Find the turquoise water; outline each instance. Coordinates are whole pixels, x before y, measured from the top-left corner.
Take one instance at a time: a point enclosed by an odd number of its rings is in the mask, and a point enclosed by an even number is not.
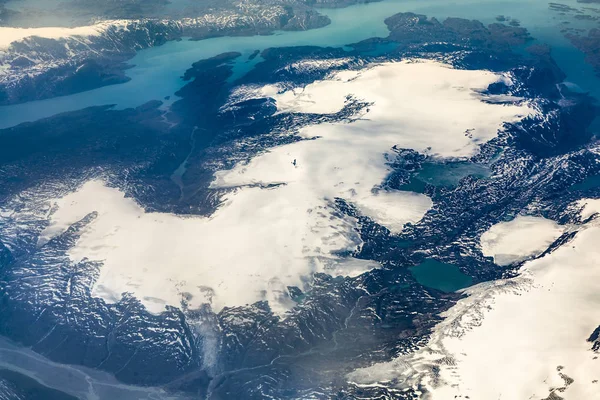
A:
[[[416,174],[416,177],[421,180],[435,186],[454,186],[458,184],[460,180],[467,176],[472,176],[480,178],[485,178],[490,176],[491,172],[485,165],[463,162],[440,164],[442,163],[432,163],[424,164],[422,169]]]
[[[188,41],[170,42],[162,46],[140,51],[130,63],[136,66],[126,72],[131,81],[86,92],[62,97],[16,105],[0,107],[0,129],[60,113],[97,105],[112,104],[119,108],[136,107],[150,100],[161,100],[168,96],[174,101],[173,95],[184,83],[180,76],[196,61],[230,51],[236,51],[246,54],[271,47],[310,45],[340,47],[372,37],[386,37],[388,32],[384,22],[385,18],[401,11],[414,11],[442,18],[449,16],[475,18],[487,23],[494,21],[496,16],[502,14],[516,17],[541,42],[549,43],[554,49],[554,55],[559,65],[568,75],[568,80],[600,98],[600,82],[591,67],[583,61],[583,55],[566,40],[560,32],[558,13],[548,10],[548,1],[536,0],[526,1],[502,0],[460,0],[454,1],[432,0],[387,0],[382,2],[358,5],[342,9],[322,10],[333,20],[330,25],[320,29],[298,32],[281,32],[268,36],[214,38],[200,41]],[[250,63],[238,67],[237,77],[255,63]],[[570,26],[588,25],[587,21],[574,21]],[[563,3],[577,6],[576,0],[569,0]]]
[[[186,40],[169,42],[162,46],[141,51],[129,62],[136,66],[126,72],[132,81],[122,84],[109,86],[77,94],[10,106],[0,107],[0,128],[12,126],[22,122],[31,121],[60,113],[96,105],[115,104],[120,108],[135,107],[151,100],[163,100],[166,96],[171,96],[186,83],[180,77],[194,62],[226,52],[235,51],[246,54],[272,47],[309,45],[341,47],[346,44],[360,41],[370,37],[386,37],[388,32],[384,22],[385,17],[395,13],[394,8],[382,7],[383,3],[376,3],[326,11],[333,23],[324,28],[298,32],[281,32],[267,36],[239,37],[223,37],[197,41]]]
[[[419,193],[424,193],[427,184],[440,187],[450,187],[458,185],[461,179],[467,176],[473,176],[479,178],[486,178],[490,176],[489,168],[484,165],[465,162],[454,162],[452,163],[424,163],[421,169],[412,176],[410,182],[399,188],[402,190],[411,191]]]
[[[250,61],[249,57],[254,53],[250,51],[245,51],[247,52],[242,53],[242,56],[235,60],[232,70],[232,76],[228,80],[228,82],[233,82],[240,78],[244,76],[256,66],[260,62],[264,59],[259,55]]]
[[[418,266],[408,268],[417,281],[424,286],[446,292],[453,292],[472,285],[472,278],[462,273],[457,266],[450,264],[446,264],[432,259],[428,259]]]
[[[427,183],[417,178],[413,177],[411,177],[410,181],[407,183],[399,187],[399,190],[412,192],[424,194],[426,190]]]

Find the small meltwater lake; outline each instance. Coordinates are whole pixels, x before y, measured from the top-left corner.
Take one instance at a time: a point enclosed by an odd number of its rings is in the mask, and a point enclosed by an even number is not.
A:
[[[460,161],[461,162],[451,162],[447,163],[429,162],[423,164],[421,169],[414,173],[411,177],[409,182],[400,187],[401,190],[412,191],[418,193],[424,193],[427,185],[439,187],[453,187],[458,185],[461,179],[470,176],[481,179],[488,178],[491,173],[489,169],[486,165]]]
[[[471,277],[462,273],[457,266],[440,262],[432,259],[428,259],[422,263],[409,269],[412,274],[417,281],[424,286],[445,292],[453,292],[470,286],[473,282]]]

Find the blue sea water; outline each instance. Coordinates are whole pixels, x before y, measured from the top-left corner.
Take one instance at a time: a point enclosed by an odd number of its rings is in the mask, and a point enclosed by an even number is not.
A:
[[[172,96],[185,83],[180,77],[192,63],[227,51],[236,51],[246,54],[272,47],[308,45],[340,47],[372,37],[386,37],[388,32],[383,19],[398,12],[407,11],[422,13],[442,19],[449,16],[473,18],[486,23],[494,22],[497,15],[505,15],[517,18],[539,42],[551,44],[556,62],[568,75],[567,80],[600,99],[600,81],[589,64],[585,63],[583,54],[571,45],[560,32],[562,20],[556,12],[549,10],[547,1],[486,0],[482,1],[466,0],[447,1],[437,0],[387,0],[377,3],[363,4],[345,8],[322,10],[333,21],[329,26],[319,29],[297,32],[280,32],[267,36],[214,38],[200,41],[187,40],[170,42],[162,46],[140,51],[131,62],[135,67],[127,71],[130,81],[123,84],[115,85],[67,96],[15,105],[0,107],[0,129],[51,116],[55,114],[98,105],[114,104],[118,108],[136,107],[150,100],[176,99]],[[235,66],[235,77],[243,76],[258,60]],[[590,22],[573,20],[570,27],[588,26]],[[566,4],[577,6],[576,0],[566,0]]]

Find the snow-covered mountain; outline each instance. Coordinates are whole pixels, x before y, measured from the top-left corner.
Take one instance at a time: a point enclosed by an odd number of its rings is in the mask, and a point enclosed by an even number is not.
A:
[[[0,26],[0,105],[11,104],[69,94],[126,81],[125,70],[127,66],[126,61],[133,57],[138,50],[162,44],[185,36],[197,40],[209,37],[228,35],[246,35],[267,34],[279,29],[288,30],[303,30],[321,27],[329,23],[329,19],[304,6],[298,7],[296,3],[275,2],[268,4],[249,2],[236,2],[230,7],[222,7],[195,16],[176,19],[133,19],[105,20],[91,25],[72,28],[56,27],[20,28]]]
[[[68,94],[126,80],[124,73],[126,66],[125,61],[133,56],[137,50],[161,44],[182,36],[182,23],[170,21],[134,21],[120,20],[102,22],[91,26],[75,28],[0,28],[0,104],[10,104]]]
[[[114,375],[125,391],[143,384],[150,398],[173,396],[214,399],[319,399],[342,398],[418,399],[433,393],[443,400],[460,396],[496,397],[499,390],[514,396],[534,392],[538,398],[595,393],[598,341],[596,221],[600,151],[588,128],[598,111],[589,96],[562,85],[563,75],[546,52],[532,51],[522,58],[522,46],[530,37],[524,29],[459,19],[441,21],[409,13],[387,19],[391,38],[367,41],[352,49],[311,47],[271,48],[262,52],[262,61],[243,76],[233,79],[236,62],[250,60],[232,51],[191,65],[175,101],[165,110],[157,101],[135,108],[92,107],[0,130],[0,334],[19,342],[45,357],[55,376],[68,378],[79,365]],[[207,21],[192,19],[176,21],[119,21],[75,31],[51,31],[48,38],[26,38],[8,47],[8,52],[22,44],[28,55],[53,43],[62,59],[74,58],[65,45],[87,49],[102,44],[116,56],[206,27]],[[59,388],[72,395],[94,391],[106,377],[77,374],[80,379]],[[490,354],[495,369],[487,381],[477,379]],[[532,362],[505,354],[523,355],[520,338],[527,340]],[[463,293],[455,290],[477,284]]]

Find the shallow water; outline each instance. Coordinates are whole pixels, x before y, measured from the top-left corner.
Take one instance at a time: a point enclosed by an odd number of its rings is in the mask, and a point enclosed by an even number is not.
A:
[[[94,400],[103,399],[126,400],[182,400],[188,397],[169,394],[158,388],[133,386],[121,383],[113,376],[108,373],[87,368],[56,363],[47,359],[27,348],[22,347],[0,336],[0,368],[15,372],[36,381],[40,385],[61,391],[76,398]]]
[[[214,38],[200,41],[188,41],[170,42],[162,46],[140,51],[130,63],[136,66],[126,72],[132,78],[129,82],[62,97],[16,105],[0,107],[0,129],[65,112],[97,105],[114,104],[119,108],[135,107],[151,100],[162,100],[172,95],[185,84],[180,76],[195,62],[227,51],[237,51],[246,54],[272,47],[308,45],[340,47],[372,37],[385,37],[389,33],[384,23],[385,18],[401,11],[413,11],[441,18],[449,16],[475,18],[487,23],[494,22],[497,15],[516,16],[538,41],[551,44],[558,64],[568,75],[567,80],[600,98],[600,82],[590,65],[585,63],[583,54],[572,46],[561,34],[559,14],[548,9],[547,1],[535,0],[526,2],[509,0],[462,0],[451,2],[439,0],[387,0],[382,2],[358,5],[341,9],[322,10],[333,20],[330,25],[324,28],[299,32],[281,32],[268,36]],[[236,76],[241,76],[251,68],[255,62],[237,66]],[[570,27],[589,26],[590,22],[573,20]],[[574,0],[567,0],[567,4],[582,7]]]

